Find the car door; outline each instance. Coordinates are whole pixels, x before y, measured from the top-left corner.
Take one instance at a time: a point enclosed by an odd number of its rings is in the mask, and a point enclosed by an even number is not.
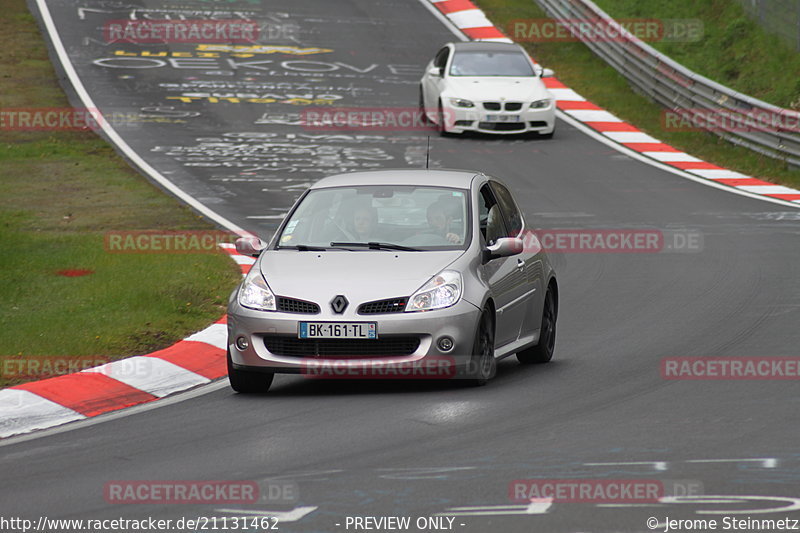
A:
[[[498,202],[509,230],[509,235],[522,238],[527,247],[522,254],[508,258],[515,261],[523,279],[517,287],[522,304],[513,308],[520,313],[520,329],[517,336],[522,337],[531,335],[541,324],[541,319],[538,315],[542,308],[543,288],[543,263],[540,249],[531,249],[529,245],[533,241],[525,238],[525,224],[521,211],[507,188],[497,181],[491,181],[491,186]]]
[[[518,256],[511,256],[492,259],[481,266],[482,276],[490,287],[496,308],[495,345],[498,348],[516,340],[518,337],[525,311],[526,300],[524,296],[525,275],[517,260]],[[498,238],[510,236],[501,208],[490,185],[486,183],[481,188],[479,194],[479,220],[481,236],[484,245],[492,245]]]
[[[431,75],[426,71],[424,76],[423,87],[426,110],[429,116],[435,117],[435,115],[438,111],[438,104],[440,95],[444,88],[444,78],[446,73],[445,69],[450,55],[450,48],[446,46],[439,50],[433,60],[429,65],[437,68],[441,71],[441,76]]]

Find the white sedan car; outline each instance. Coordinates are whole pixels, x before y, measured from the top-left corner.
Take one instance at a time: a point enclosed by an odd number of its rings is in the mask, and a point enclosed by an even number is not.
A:
[[[425,119],[434,123],[442,134],[470,131],[504,134],[536,132],[545,137],[552,137],[555,129],[555,99],[542,82],[541,77],[552,76],[553,72],[534,63],[519,44],[475,41],[446,44],[427,66],[420,83],[420,109]]]

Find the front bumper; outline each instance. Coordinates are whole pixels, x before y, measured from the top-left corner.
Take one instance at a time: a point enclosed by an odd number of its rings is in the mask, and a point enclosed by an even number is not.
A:
[[[463,299],[450,308],[425,312],[360,315],[353,313],[338,315],[324,311],[316,315],[275,312],[260,312],[241,307],[234,301],[229,308],[227,323],[228,331],[228,349],[233,367],[240,370],[281,373],[298,373],[325,377],[325,371],[334,371],[332,377],[354,377],[361,375],[380,374],[380,368],[417,368],[427,365],[428,370],[442,371],[441,377],[455,377],[452,373],[462,374],[469,366],[481,310]],[[401,355],[364,353],[363,346],[374,341],[359,341],[362,349],[352,355],[338,348],[335,355],[325,354],[319,355],[276,353],[267,346],[298,344],[298,322],[377,322],[378,340],[405,339],[414,338],[419,341],[414,350]],[[453,342],[452,348],[446,351],[439,348],[437,340],[448,336]],[[247,342],[247,347],[241,350],[235,341],[242,336]],[[276,337],[286,343],[274,343]],[[422,377],[438,377],[429,373]]]
[[[553,132],[555,127],[555,102],[551,103],[549,107],[541,109],[527,109],[526,103],[521,111],[497,111],[485,110],[480,102],[472,108],[462,108],[449,105],[445,108],[446,126],[446,131],[453,133],[462,133],[468,131],[495,134],[515,134],[533,132],[544,134],[549,134]]]

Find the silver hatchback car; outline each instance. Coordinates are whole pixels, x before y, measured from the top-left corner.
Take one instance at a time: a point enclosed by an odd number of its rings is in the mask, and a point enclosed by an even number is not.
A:
[[[429,379],[464,378],[479,386],[494,376],[497,360],[515,354],[521,363],[545,363],[553,357],[559,294],[554,270],[507,187],[495,179],[473,171],[404,169],[350,173],[327,177],[317,182],[299,198],[268,245],[253,237],[237,240],[238,252],[259,257],[230,300],[228,308],[228,376],[233,389],[240,392],[263,392],[269,389],[275,373],[299,373],[311,378],[398,378]]]

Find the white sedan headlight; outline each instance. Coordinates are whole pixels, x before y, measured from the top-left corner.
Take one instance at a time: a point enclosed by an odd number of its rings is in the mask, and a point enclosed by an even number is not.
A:
[[[460,299],[462,292],[462,279],[460,273],[454,271],[446,270],[441,272],[432,278],[415,293],[411,296],[405,310],[407,312],[423,311],[446,308],[456,304]]]
[[[238,296],[239,304],[244,307],[261,311],[274,311],[277,309],[275,296],[265,281],[258,268],[252,268],[246,277],[240,288]]]
[[[453,106],[461,108],[470,108],[474,107],[474,103],[469,100],[457,98],[450,98],[450,101]]]
[[[538,100],[531,103],[530,106],[531,109],[543,109],[548,108],[551,104],[552,100],[550,99],[541,99],[543,100]]]

